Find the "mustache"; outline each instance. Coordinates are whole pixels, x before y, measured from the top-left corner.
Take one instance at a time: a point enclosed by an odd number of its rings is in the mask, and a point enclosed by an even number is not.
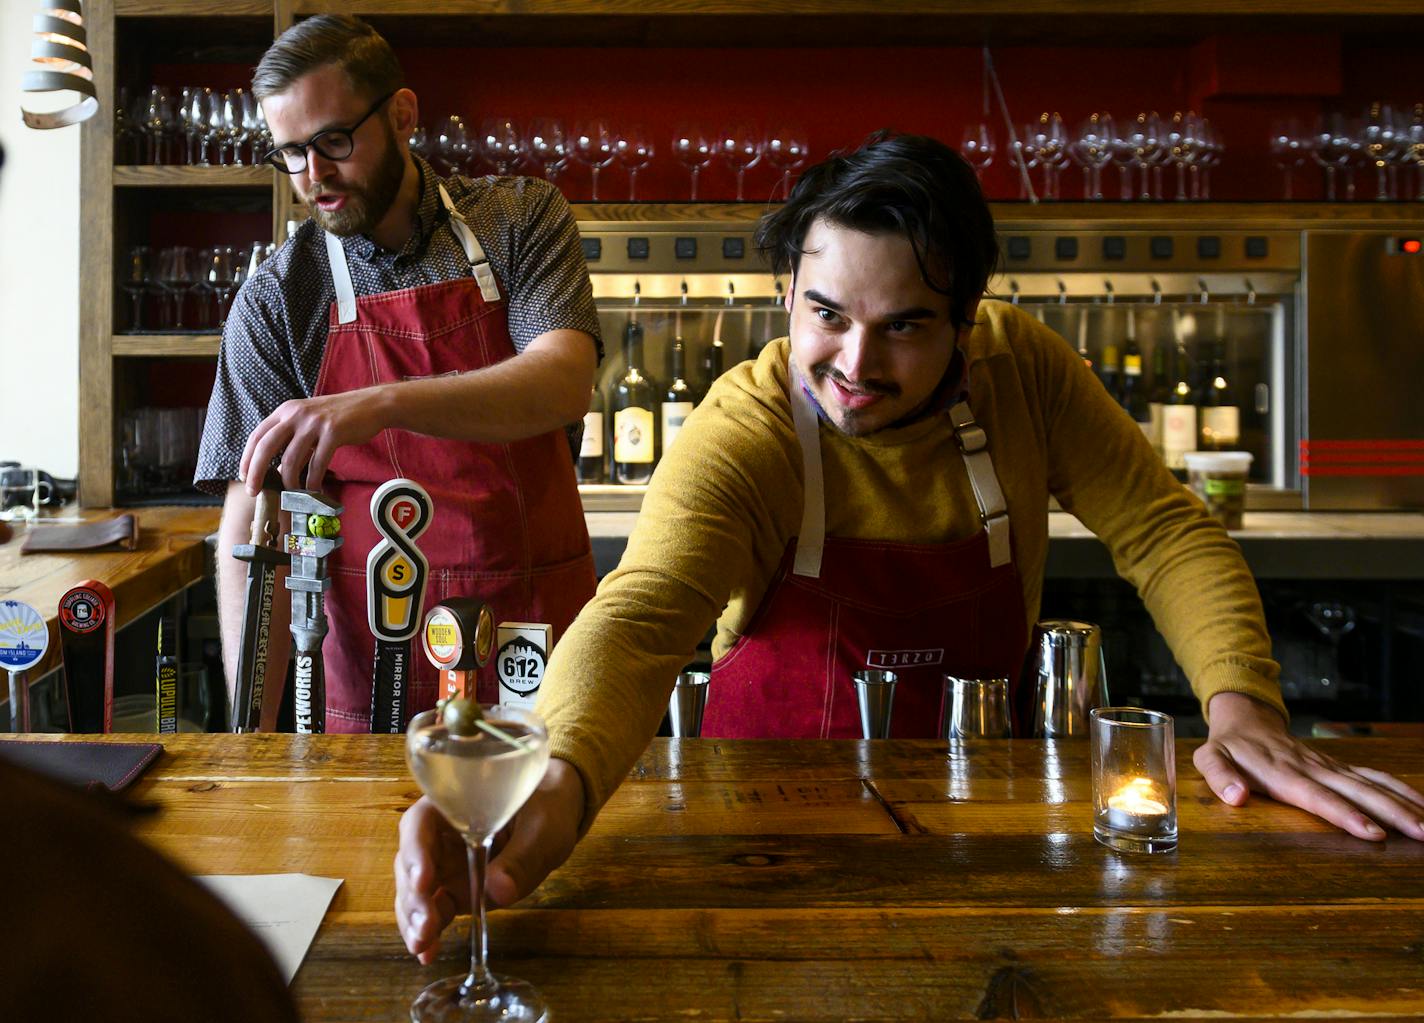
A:
[[[853,383],[828,363],[822,363],[812,367],[812,374],[818,380],[830,379],[849,391],[865,394],[877,394],[890,397],[898,397],[901,393],[901,389],[897,384],[887,381],[869,380]]]

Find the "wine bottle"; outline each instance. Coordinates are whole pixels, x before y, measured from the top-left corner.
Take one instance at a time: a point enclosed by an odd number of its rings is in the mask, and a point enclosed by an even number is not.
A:
[[[1127,315],[1127,332],[1122,355],[1122,374],[1119,401],[1139,427],[1150,442],[1153,436],[1153,424],[1142,369],[1142,354],[1136,338],[1134,310],[1129,309]]]
[[[724,346],[720,339],[714,339],[708,354],[708,391],[724,371]]]
[[[1198,430],[1197,394],[1191,382],[1191,365],[1184,344],[1179,337],[1176,348],[1176,362],[1163,420],[1163,457],[1167,467],[1180,477],[1185,478],[1185,454],[1197,450]]]
[[[670,450],[686,418],[694,409],[695,395],[685,379],[685,353],[683,339],[679,336],[674,339],[672,350],[672,379],[663,395],[660,407],[661,449],[663,457]]]
[[[1170,389],[1167,377],[1167,346],[1162,343],[1155,343],[1153,351],[1153,364],[1152,383],[1149,395],[1149,408],[1151,429],[1148,435],[1161,458],[1163,451],[1163,425],[1166,405],[1169,399]]]
[[[1107,341],[1103,347],[1099,375],[1102,382],[1109,394],[1116,400],[1121,402],[1120,376],[1121,364],[1118,346],[1112,341]]]
[[[577,476],[580,483],[604,483],[608,480],[605,456],[605,403],[599,388],[593,387],[589,411],[584,415],[584,429],[577,466]]]
[[[655,412],[657,389],[642,369],[644,332],[642,326],[631,319],[624,335],[626,371],[616,384],[612,399],[614,442],[614,474],[617,482],[625,484],[645,484],[651,477],[656,463]]]
[[[1203,390],[1200,429],[1200,443],[1203,450],[1213,451],[1233,449],[1238,446],[1240,438],[1240,409],[1232,395],[1226,374],[1224,340],[1218,339],[1213,346],[1213,356],[1208,380]]]

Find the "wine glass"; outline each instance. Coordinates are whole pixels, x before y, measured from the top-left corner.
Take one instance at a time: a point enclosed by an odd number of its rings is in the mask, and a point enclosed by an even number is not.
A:
[[[992,131],[988,123],[980,123],[966,126],[963,131],[960,143],[960,152],[973,168],[978,176],[982,178],[983,171],[991,165],[996,152],[996,142]]]
[[[607,120],[596,118],[585,122],[576,129],[572,148],[574,159],[591,169],[591,201],[599,202],[598,191],[599,172],[610,165],[616,157],[617,138]]]
[[[1424,103],[1416,103],[1410,122],[1405,131],[1405,142],[1401,159],[1414,164],[1416,175],[1415,201],[1424,201]]]
[[[153,283],[153,274],[152,251],[148,246],[135,246],[130,249],[123,273],[121,284],[122,289],[130,295],[132,306],[130,325],[130,332],[140,332],[144,330],[143,321],[143,307],[145,295],[151,290]]]
[[[690,201],[697,201],[700,171],[710,165],[716,155],[716,148],[710,137],[698,125],[685,125],[676,130],[672,143],[673,152],[682,164],[689,169],[691,178],[690,191]]]
[[[554,118],[542,117],[534,120],[530,128],[528,143],[529,152],[534,161],[539,165],[545,178],[552,181],[567,164],[570,154],[568,140],[561,122]]]
[[[1139,198],[1145,200],[1153,199],[1149,177],[1149,169],[1157,158],[1161,147],[1161,120],[1155,112],[1138,114],[1129,128],[1125,138],[1132,150],[1132,162],[1140,171],[1142,183]]]
[[[267,126],[260,105],[253,94],[247,90],[239,90],[240,94],[238,113],[241,143],[247,152],[247,162],[253,165],[259,164],[264,153],[270,147],[266,145]]]
[[[1324,171],[1326,180],[1326,200],[1332,202],[1338,201],[1337,184],[1338,169],[1349,160],[1352,141],[1344,118],[1339,113],[1323,115],[1317,121],[1310,148],[1311,156]]]
[[[734,170],[736,181],[736,202],[745,201],[745,172],[760,163],[763,151],[763,141],[759,132],[751,124],[739,123],[722,132],[718,141],[718,151],[723,160]]]
[[[1293,198],[1293,187],[1294,171],[1305,164],[1308,154],[1308,147],[1302,136],[1299,124],[1295,119],[1274,121],[1270,139],[1270,149],[1277,166],[1284,174],[1284,199],[1290,202]]]
[[[452,114],[442,123],[436,139],[431,159],[437,171],[443,176],[465,173],[473,155],[471,143],[463,120],[459,114]]]
[[[216,302],[214,324],[219,330],[224,326],[231,297],[238,283],[238,266],[234,250],[227,246],[218,246],[210,250],[203,275],[203,280],[215,296]]]
[[[1075,139],[1070,143],[1068,151],[1071,159],[1084,169],[1084,199],[1102,200],[1101,171],[1112,160],[1113,152],[1114,126],[1110,114],[1094,112],[1078,127]]]
[[[1112,140],[1111,151],[1111,162],[1118,168],[1120,188],[1119,197],[1120,201],[1129,201],[1133,198],[1132,173],[1135,152],[1134,148],[1126,136],[1122,134],[1115,134]]]
[[[517,128],[511,119],[500,116],[486,119],[482,124],[479,140],[479,153],[499,177],[507,176],[513,166],[521,160],[524,154],[524,142]]]
[[[169,297],[171,327],[175,330],[182,330],[185,295],[197,281],[198,270],[196,253],[192,248],[184,246],[173,246],[161,250],[159,255],[158,284]]]
[[[781,172],[780,179],[772,194],[773,198],[778,190],[789,200],[793,172],[805,164],[809,150],[806,132],[800,127],[785,126],[770,132],[766,140],[765,155],[769,164]]]
[[[150,88],[140,116],[141,127],[145,138],[146,161],[150,164],[162,164],[171,162],[169,143],[174,119],[173,100],[165,87],[155,85]]]
[[[485,899],[485,881],[492,840],[529,798],[545,773],[549,757],[547,733],[542,719],[533,711],[503,705],[483,708],[482,728],[471,729],[473,734],[453,734],[438,709],[414,716],[407,731],[406,754],[409,769],[428,798],[466,842],[472,906],[470,972],[439,980],[425,988],[411,1006],[412,1023],[465,1023],[537,1021],[547,1018],[548,1008],[538,990],[525,981],[492,973],[488,966],[488,936]]]
[[[1039,163],[1043,167],[1044,199],[1057,199],[1059,172],[1066,160],[1067,141],[1061,117],[1058,113],[1042,113],[1033,128],[1032,136]]]
[[[648,167],[655,156],[655,149],[650,137],[641,125],[635,125],[625,130],[616,141],[616,150],[617,158],[627,171],[629,178],[629,202],[636,202],[636,180],[638,172]]]
[[[1376,170],[1377,180],[1376,200],[1384,201],[1392,198],[1391,175],[1397,154],[1402,146],[1399,130],[1392,107],[1386,103],[1375,102],[1371,104],[1361,132],[1361,144],[1365,155]]]
[[[413,128],[407,141],[410,152],[428,160],[430,153],[430,141],[428,132],[424,125],[417,124]]]

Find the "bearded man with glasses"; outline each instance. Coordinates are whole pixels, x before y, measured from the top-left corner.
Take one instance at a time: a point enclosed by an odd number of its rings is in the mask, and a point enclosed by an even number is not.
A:
[[[428,604],[456,594],[490,602],[501,619],[550,623],[556,640],[595,590],[592,556],[573,471],[573,432],[580,429],[603,346],[578,232],[564,197],[543,179],[439,177],[407,144],[418,120],[418,104],[388,43],[368,25],[349,17],[321,16],[302,21],[282,35],[262,57],[252,82],[275,142],[265,161],[288,176],[310,216],[239,290],[227,321],[194,483],[225,496],[218,555],[219,606],[229,693],[233,694],[246,579],[230,548],[247,541],[258,494],[265,485],[323,490],[346,506],[345,544],[332,558],[327,608],[325,731],[365,731],[372,723],[374,640],[367,626],[365,557],[377,539],[367,511],[374,489],[395,476],[413,478],[430,493],[436,511],[419,544],[430,560]],[[434,704],[435,671],[417,657],[402,717]],[[268,663],[284,666],[287,628],[274,612]],[[480,700],[495,703],[493,675],[481,681]],[[271,686],[263,712],[265,729],[276,722]]]

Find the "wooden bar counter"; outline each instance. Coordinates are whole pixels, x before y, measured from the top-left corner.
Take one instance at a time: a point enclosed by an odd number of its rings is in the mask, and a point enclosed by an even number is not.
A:
[[[1327,1017],[1414,1018],[1424,1009],[1424,846],[1393,834],[1382,844],[1355,840],[1294,809],[1258,797],[1236,811],[1217,802],[1191,764],[1192,741],[1178,744],[1180,848],[1173,854],[1128,857],[1092,840],[1088,744],[987,742],[951,756],[936,742],[737,742],[656,739],[570,860],[520,907],[491,914],[493,966],[538,984],[561,1020],[937,1020],[966,1018]],[[423,984],[464,968],[464,920],[448,934],[439,963],[425,969],[407,955],[394,925],[392,868],[399,815],[418,795],[397,737],[205,736],[165,737],[166,753],[132,789],[133,798],[158,810],[136,818],[136,831],[194,873],[304,872],[345,879],[293,987],[305,1021],[401,1020]],[[1424,787],[1424,743],[1376,738],[1318,743],[1335,757],[1386,769]]]

